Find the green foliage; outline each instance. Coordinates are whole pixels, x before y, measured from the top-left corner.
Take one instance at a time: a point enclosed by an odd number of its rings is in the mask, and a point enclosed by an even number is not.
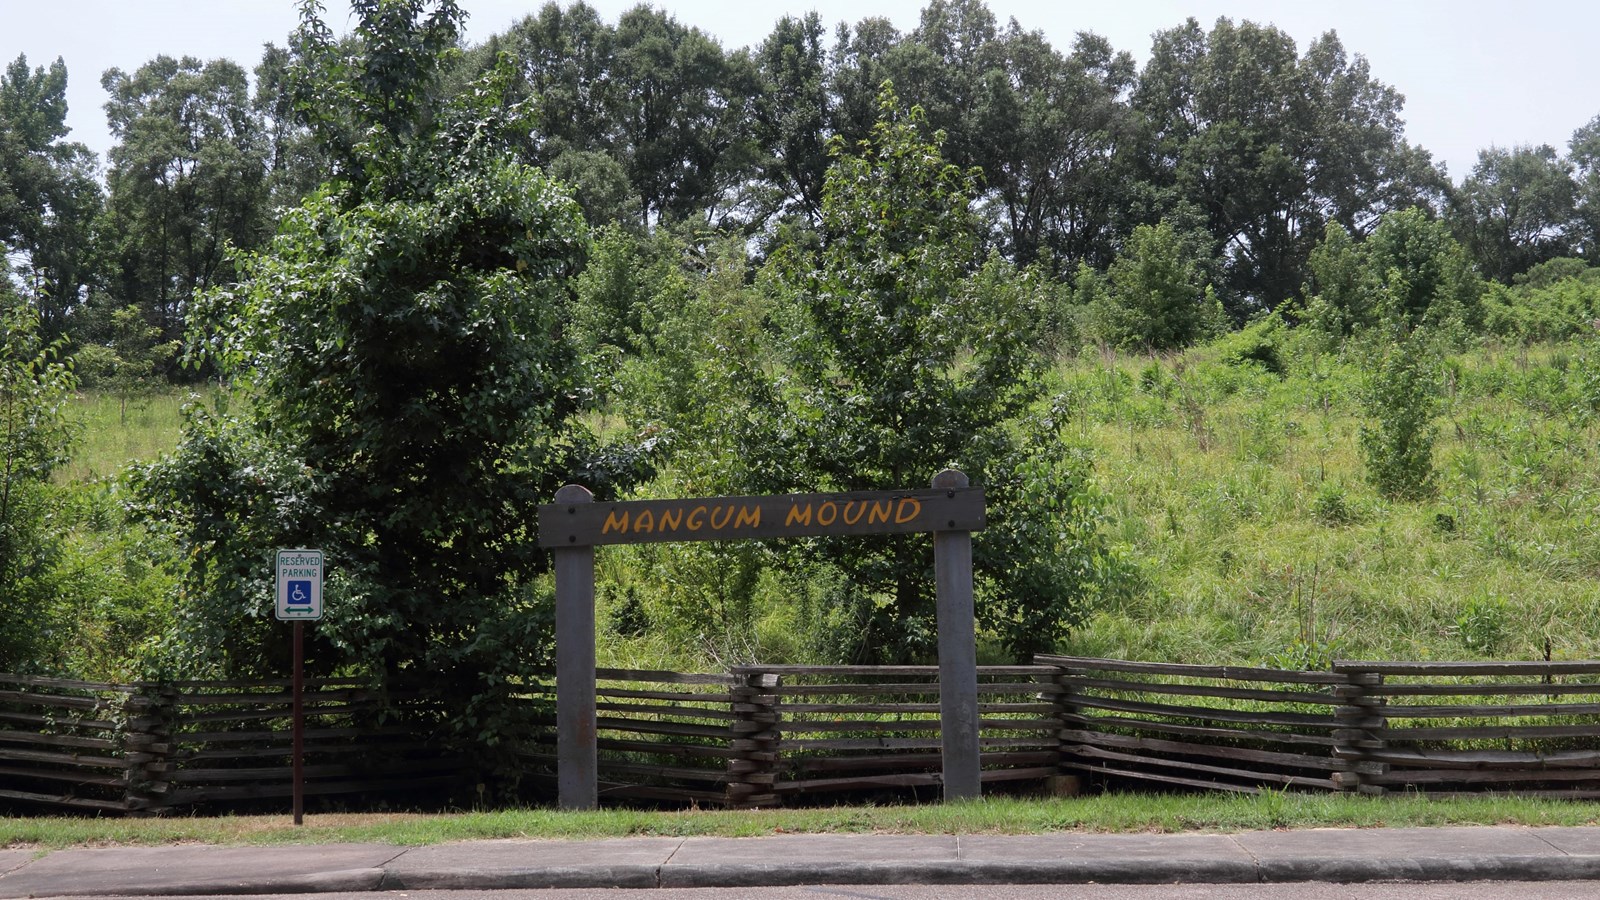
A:
[[[1457,234],[1468,248],[1485,278],[1507,283],[1536,264],[1555,258],[1573,255],[1577,242],[1573,227],[1578,192],[1571,161],[1560,158],[1550,145],[1490,148],[1479,150],[1477,163],[1452,197],[1452,214]]]
[[[1501,651],[1507,637],[1509,609],[1507,604],[1502,598],[1491,596],[1476,596],[1468,599],[1462,606],[1455,619],[1453,630],[1457,638],[1468,651],[1485,656],[1492,656]]]
[[[1423,331],[1397,335],[1393,342],[1379,349],[1362,394],[1363,405],[1371,421],[1361,429],[1360,444],[1369,479],[1381,494],[1393,499],[1416,500],[1431,496],[1436,488],[1432,452],[1437,431],[1432,421],[1439,407],[1438,362]]]
[[[1405,143],[1401,116],[1403,97],[1375,78],[1363,58],[1348,52],[1334,32],[1327,32],[1300,51],[1293,37],[1275,26],[1219,17],[1208,31],[1194,18],[1155,34],[1150,56],[1131,95],[1131,105],[1145,117],[1146,180],[1156,195],[1159,214],[1198,216],[1219,262],[1217,284],[1235,317],[1252,308],[1273,309],[1293,296],[1306,278],[1306,258],[1330,221],[1351,229],[1393,208],[1435,202],[1449,186],[1424,152]]]
[[[1275,312],[1249,323],[1238,331],[1223,336],[1214,343],[1219,352],[1219,359],[1228,364],[1241,366],[1252,365],[1276,375],[1286,375],[1289,363],[1289,329],[1280,313]]]
[[[1516,285],[1508,287],[1497,283],[1490,284],[1483,298],[1486,332],[1526,342],[1555,341],[1593,333],[1600,318],[1600,269],[1590,268],[1582,260],[1558,259],[1534,267],[1516,278]]]
[[[155,391],[159,383],[159,376],[182,348],[178,341],[159,342],[160,329],[147,323],[143,311],[136,307],[124,307],[111,312],[111,342],[105,345],[95,344],[80,347],[74,357],[75,370],[86,387],[98,387],[109,391],[119,398],[121,424],[126,425],[128,403]]]
[[[1385,215],[1364,246],[1368,276],[1374,285],[1375,309],[1379,320],[1407,329],[1428,325],[1446,329],[1476,329],[1482,323],[1481,283],[1472,271],[1469,259],[1443,223],[1431,219],[1424,211],[1415,207]]]
[[[1323,524],[1331,526],[1341,526],[1350,524],[1357,519],[1357,512],[1351,506],[1344,485],[1326,481],[1318,490],[1311,504],[1311,510],[1313,517]]]
[[[1138,226],[1108,271],[1105,290],[1098,294],[1088,312],[1092,332],[1099,341],[1118,348],[1160,350],[1186,346],[1200,336],[1208,314],[1205,304],[1208,296],[1190,247],[1170,222],[1164,221],[1155,226]]]
[[[181,586],[182,619],[171,644],[173,668],[260,674],[281,670],[285,631],[270,620],[269,557],[273,547],[320,546],[328,557],[327,617],[315,630],[308,663],[314,671],[359,673],[387,683],[420,674],[448,707],[447,729],[491,746],[514,710],[496,702],[511,680],[548,657],[549,599],[537,582],[549,559],[537,546],[529,512],[566,480],[583,480],[603,495],[634,474],[632,456],[603,453],[579,419],[586,406],[577,355],[565,331],[575,272],[588,245],[587,227],[560,185],[514,158],[509,137],[521,126],[517,111],[501,103],[505,70],[489,75],[446,106],[431,106],[425,89],[453,40],[436,31],[455,8],[446,3],[420,23],[413,4],[358,4],[361,58],[311,61],[312,95],[336,105],[318,127],[357,122],[366,140],[342,149],[352,173],[284,215],[277,236],[263,251],[240,256],[241,283],[209,292],[196,301],[203,351],[240,388],[214,411],[194,410],[177,452],[137,474],[145,515],[172,532],[188,565]],[[309,54],[317,49],[318,22],[307,21],[299,43]]]
[[[1023,423],[1022,440],[989,470],[988,498],[994,514],[977,541],[986,575],[980,599],[983,622],[1015,660],[1029,660],[1034,653],[1051,651],[1085,620],[1091,608],[1132,584],[1132,569],[1104,538],[1106,500],[1093,482],[1091,457],[1086,448],[1071,446],[1063,433],[1060,409],[1054,415],[1034,417]]]
[[[246,71],[231,61],[158,56],[131,74],[113,68],[103,75],[109,128],[118,142],[109,155],[107,240],[103,252],[113,260],[114,273],[109,286],[115,306],[138,306],[165,342],[183,337],[189,306],[195,292],[230,281],[234,273],[228,255],[228,246],[248,249],[259,245],[268,232],[265,148],[259,122],[251,112]]]
[[[1337,223],[1329,222],[1323,240],[1310,252],[1308,264],[1312,280],[1305,286],[1306,306],[1305,320],[1314,327],[1336,338],[1344,338],[1375,323],[1376,319],[1370,275],[1367,269],[1364,246],[1356,244],[1349,231]]]
[[[67,142],[67,68],[59,57],[48,68],[29,68],[26,56],[21,54],[0,73],[0,251],[15,262],[30,285],[30,294],[40,312],[40,331],[48,341],[63,336],[80,302],[80,291],[96,281],[92,226],[102,204],[94,155],[81,143]]]
[[[1040,393],[1039,358],[1032,350],[1042,297],[998,260],[972,278],[978,248],[969,206],[973,176],[943,162],[938,147],[920,133],[921,110],[905,113],[887,87],[880,96],[881,119],[853,156],[837,143],[824,194],[822,251],[813,258],[792,247],[776,259],[773,286],[791,306],[779,312],[787,371],[776,384],[782,411],[761,424],[766,432],[749,436],[745,456],[755,487],[762,491],[892,489],[921,483],[946,466],[962,467],[974,482],[1017,497],[994,501],[994,518],[1008,521],[1019,542],[981,538],[975,551],[980,577],[993,583],[992,595],[1041,603],[1036,620],[1015,607],[986,604],[981,614],[1010,647],[1041,646],[1074,620],[1085,579],[1079,557],[1057,561],[1049,557],[1094,528],[1077,522],[1094,516],[1071,488],[1080,470],[1039,460],[1030,463],[1004,425]],[[874,605],[858,637],[858,652],[883,659],[916,659],[931,651],[933,639],[929,545],[924,539],[899,537],[817,541],[813,558],[844,573]],[[1026,503],[1059,486],[1066,491],[1051,505]],[[1001,486],[1007,471],[1015,473],[1016,486]]]
[[[31,669],[40,663],[61,564],[61,537],[56,519],[58,499],[48,480],[53,470],[64,461],[72,437],[65,408],[75,383],[69,364],[58,360],[59,344],[45,344],[40,337],[37,311],[11,289],[9,273],[0,262],[0,672]]]

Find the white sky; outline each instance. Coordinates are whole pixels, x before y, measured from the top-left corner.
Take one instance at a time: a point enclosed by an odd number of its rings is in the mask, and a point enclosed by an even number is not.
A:
[[[1294,37],[1301,47],[1329,28],[1337,31],[1348,52],[1367,56],[1374,76],[1404,93],[1408,138],[1433,152],[1457,182],[1468,173],[1483,147],[1549,143],[1563,152],[1572,132],[1600,113],[1600,68],[1596,67],[1594,35],[1600,34],[1600,3],[1587,0],[1322,0],[1316,3],[1261,0],[987,0],[1001,23],[1014,16],[1024,28],[1042,30],[1056,48],[1067,49],[1078,30],[1097,32],[1144,63],[1152,34],[1194,16],[1207,28],[1219,16],[1273,23]],[[26,52],[31,67],[64,57],[69,73],[70,135],[104,157],[111,142],[105,129],[99,75],[109,67],[132,70],[159,54],[230,58],[251,70],[265,42],[282,44],[298,18],[291,0],[0,0],[0,65]],[[885,16],[904,32],[914,26],[925,0],[783,0],[732,3],[713,0],[658,0],[653,5],[737,48],[758,43],[782,14],[817,10],[828,27],[872,15]],[[481,41],[542,6],[543,0],[459,0],[469,13],[468,40]],[[344,0],[324,0],[333,29],[344,31],[349,11]],[[636,0],[590,0],[609,22]]]

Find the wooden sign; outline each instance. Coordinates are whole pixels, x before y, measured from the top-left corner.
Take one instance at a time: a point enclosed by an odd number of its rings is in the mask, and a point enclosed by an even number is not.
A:
[[[985,527],[985,502],[982,488],[932,489],[617,502],[555,503],[538,507],[539,545],[547,548],[631,543],[979,530]]]

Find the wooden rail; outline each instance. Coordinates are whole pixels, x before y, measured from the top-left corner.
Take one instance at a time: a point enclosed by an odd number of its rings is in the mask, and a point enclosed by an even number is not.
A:
[[[1115,661],[1043,655],[1035,661],[1059,667],[1071,697],[1062,732],[1064,766],[1109,781],[1135,781],[1240,791],[1287,787],[1380,793],[1398,789],[1440,793],[1495,791],[1577,798],[1600,798],[1600,662],[1396,662],[1336,661],[1327,673]]]
[[[1105,783],[1242,791],[1283,788],[1370,793],[1503,791],[1563,797],[1600,797],[1600,662],[1507,663],[1336,662],[1329,671],[1305,672],[1226,666],[1196,666],[1045,655],[1032,666],[979,667],[980,771],[984,785],[1042,783],[1066,773]],[[885,791],[938,796],[942,766],[938,668],[930,666],[740,666],[722,674],[598,669],[595,682],[601,799],[674,805],[752,807]],[[290,796],[289,695],[287,681],[115,685],[0,674],[0,809],[60,809],[90,814],[145,813]],[[544,677],[513,692],[509,720],[526,724],[507,734],[496,769],[491,754],[450,751],[435,736],[440,710],[417,692],[374,693],[361,681],[319,681],[308,684],[307,794],[386,794],[414,802],[419,790],[464,792],[509,772],[530,801],[553,796],[555,783],[555,679]]]
[[[151,813],[203,804],[289,797],[291,691],[279,681],[116,685],[0,674],[0,803],[97,813]],[[306,790],[307,795],[401,792],[413,797],[423,789],[460,785],[465,767],[412,727],[382,723],[383,716],[401,709],[415,714],[420,704],[417,696],[389,694],[380,699],[356,682],[312,681],[307,683]]]
[[[733,669],[742,678],[764,680],[763,709],[772,728],[763,734],[775,753],[761,773],[761,788],[752,788],[747,802],[776,803],[784,798],[852,791],[941,787],[940,670],[935,666],[866,667],[856,666],[752,666]],[[986,666],[978,669],[979,755],[981,782],[1042,781],[1059,774],[1056,669],[1048,666]]]

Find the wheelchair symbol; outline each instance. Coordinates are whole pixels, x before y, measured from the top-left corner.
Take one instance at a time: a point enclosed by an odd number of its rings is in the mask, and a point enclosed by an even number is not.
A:
[[[309,607],[312,601],[310,581],[303,581],[293,580],[288,582],[287,605],[292,606],[302,606]]]

